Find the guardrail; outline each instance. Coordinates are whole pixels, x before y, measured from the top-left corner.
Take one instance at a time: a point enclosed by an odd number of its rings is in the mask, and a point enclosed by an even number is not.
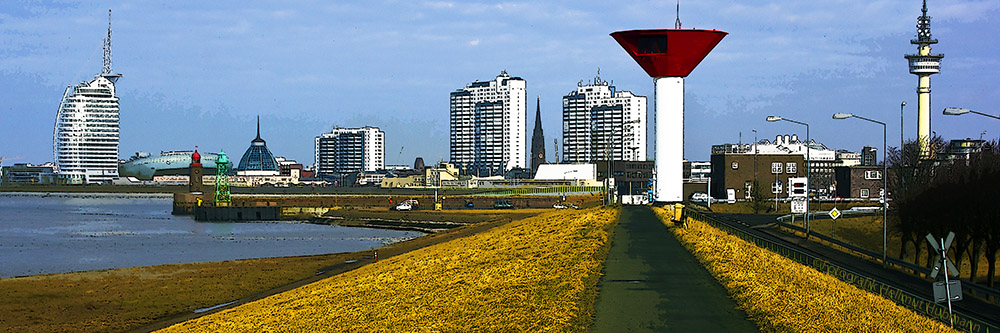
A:
[[[992,304],[1000,305],[1000,291],[984,286],[977,284],[965,279],[961,279],[963,292],[980,298]],[[822,240],[841,247],[865,257],[873,261],[880,261],[883,254],[856,246],[814,231],[810,231],[810,237],[815,237]],[[903,260],[891,257],[887,257],[885,262],[889,265],[908,270],[914,274],[926,276],[931,272],[931,269],[926,267]],[[789,229],[800,232],[805,233],[805,229],[794,225],[778,223],[780,227]]]
[[[702,221],[728,233],[799,263],[813,268],[859,288],[881,296],[918,313],[945,323],[949,323],[948,309],[944,306],[885,283],[872,277],[798,249],[774,242],[693,210],[686,210],[686,216]],[[982,332],[1000,332],[1000,328],[972,315],[953,310],[952,318],[956,329],[977,333]],[[868,250],[853,247],[863,251]]]

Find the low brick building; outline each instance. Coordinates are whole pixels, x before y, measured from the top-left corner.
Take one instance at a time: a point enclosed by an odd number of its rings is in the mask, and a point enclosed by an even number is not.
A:
[[[783,198],[787,196],[787,179],[791,177],[806,177],[806,170],[804,164],[804,156],[796,154],[759,154],[761,155],[724,153],[711,155],[711,196],[717,199],[727,199],[727,193],[730,189],[734,191],[737,200],[747,199],[750,195],[751,184],[756,180],[765,196],[773,198],[776,194]],[[780,194],[776,193],[777,180],[781,182],[782,189]]]
[[[884,185],[883,176],[883,166],[872,165],[874,166],[862,166],[840,167],[835,168],[835,180],[836,196],[843,198],[879,198]]]

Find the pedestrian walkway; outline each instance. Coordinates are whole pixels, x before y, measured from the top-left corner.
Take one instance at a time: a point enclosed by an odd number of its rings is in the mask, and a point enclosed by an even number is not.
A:
[[[605,274],[599,284],[599,293],[596,304],[596,318],[591,330],[597,332],[757,332],[758,328],[728,296],[727,292],[696,259],[676,239],[647,206],[627,206],[622,208],[619,225],[615,229],[605,268]]]

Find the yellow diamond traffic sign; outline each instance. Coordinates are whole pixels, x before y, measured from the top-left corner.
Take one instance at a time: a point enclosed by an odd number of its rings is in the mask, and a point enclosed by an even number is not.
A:
[[[842,214],[837,208],[833,208],[829,213],[829,215],[832,219],[836,220],[838,217],[842,215]]]

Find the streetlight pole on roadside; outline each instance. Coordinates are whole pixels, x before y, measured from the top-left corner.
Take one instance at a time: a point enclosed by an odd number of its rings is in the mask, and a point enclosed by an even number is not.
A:
[[[886,124],[882,122],[848,113],[837,113],[833,115],[833,119],[839,119],[856,118],[882,125],[883,129],[883,172],[882,176],[883,180],[882,198],[883,206],[883,256],[882,255],[883,262],[883,266],[887,265],[886,245],[887,241],[887,206],[888,202],[887,197],[888,193],[887,184],[887,166],[886,135]]]
[[[899,145],[900,153],[900,157],[902,158],[903,149],[904,145],[904,118],[903,109],[906,104],[907,104],[906,101],[902,101],[900,105],[900,147]]]
[[[952,107],[948,107],[943,110],[943,115],[961,115],[967,113],[972,113],[996,119],[1000,119],[1000,116],[997,116],[984,113],[965,108]]]
[[[811,178],[811,166],[810,153],[811,149],[810,144],[809,124],[781,117],[782,116],[768,116],[765,120],[769,122],[786,121],[806,126],[807,131],[806,146],[807,151],[806,158],[807,181],[806,190],[806,211],[804,219],[804,223],[806,230],[806,239],[808,239],[810,231],[810,220],[809,213],[810,201],[809,194],[810,196]]]

